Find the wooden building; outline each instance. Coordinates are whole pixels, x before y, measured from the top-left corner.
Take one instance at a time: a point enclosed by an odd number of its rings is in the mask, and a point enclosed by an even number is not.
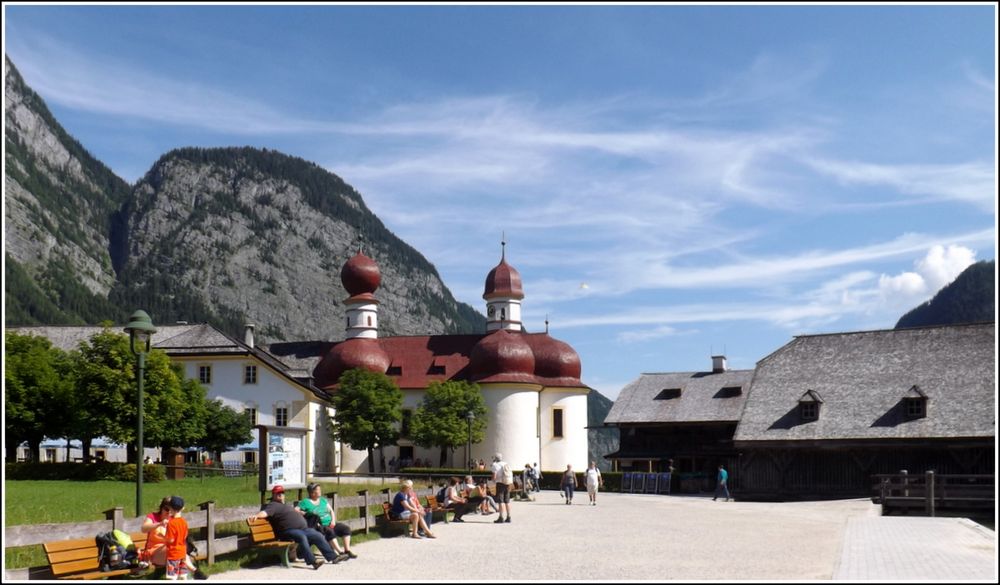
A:
[[[932,469],[940,474],[994,474],[995,449],[996,359],[995,323],[799,336],[758,363],[734,438],[739,457],[739,495],[745,497],[774,499],[871,496],[873,473],[898,473],[902,468],[915,475]]]
[[[724,356],[714,356],[712,371],[671,373],[645,373],[624,388],[605,419],[605,425],[618,427],[620,431],[620,450],[604,456],[612,461],[613,469],[624,471],[666,471],[670,459],[679,475],[672,482],[675,490],[694,491],[709,489],[714,482],[718,465],[725,464],[730,471],[734,482],[739,457],[732,440],[748,393],[753,370],[727,370]]]

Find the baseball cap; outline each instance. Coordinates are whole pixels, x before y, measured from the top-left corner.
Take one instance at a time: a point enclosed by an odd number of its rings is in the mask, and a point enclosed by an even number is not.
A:
[[[502,460],[502,456],[501,453],[496,453],[493,458],[494,461],[500,461]]]
[[[170,505],[171,509],[175,510],[180,510],[184,508],[185,502],[181,497],[177,496],[173,496],[170,500]]]
[[[275,485],[272,489],[272,495],[275,495],[282,494],[286,491],[282,485]]]

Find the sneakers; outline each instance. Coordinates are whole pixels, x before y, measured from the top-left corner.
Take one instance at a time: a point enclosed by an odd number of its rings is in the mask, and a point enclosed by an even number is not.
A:
[[[359,556],[357,554],[353,553],[353,551],[348,550],[344,553],[351,559],[355,559]]]
[[[498,517],[498,519],[494,521],[494,523],[499,524],[499,523],[503,523],[504,521],[502,517]]]
[[[511,518],[508,514],[508,517],[503,521],[506,523],[511,523]]]
[[[326,562],[324,558],[320,557],[317,557],[313,563],[312,565],[314,569],[314,570],[319,568],[321,566]]]
[[[455,518],[450,521],[453,523],[464,523],[465,521],[460,518]]]
[[[330,560],[331,563],[336,564],[340,563],[341,562],[350,558],[346,553],[338,553],[334,558]]]

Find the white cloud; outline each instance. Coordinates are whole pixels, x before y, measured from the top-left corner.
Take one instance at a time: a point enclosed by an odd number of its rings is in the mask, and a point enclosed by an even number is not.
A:
[[[679,330],[671,326],[661,326],[652,329],[638,330],[631,330],[620,333],[617,337],[618,341],[624,343],[631,343],[644,342],[665,337],[677,335]]]
[[[905,272],[895,276],[881,275],[879,279],[879,288],[883,295],[887,298],[895,297],[900,294],[910,298],[926,293],[927,289],[927,285],[925,280],[920,274],[913,272]]]
[[[929,251],[925,258],[916,263],[917,271],[923,276],[931,292],[935,292],[950,283],[969,266],[975,262],[977,252],[963,246],[955,245],[949,245],[945,247],[941,245],[935,245]]]

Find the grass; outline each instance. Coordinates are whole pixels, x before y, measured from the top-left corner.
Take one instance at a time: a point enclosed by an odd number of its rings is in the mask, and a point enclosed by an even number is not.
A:
[[[105,519],[104,511],[122,505],[127,519],[135,513],[135,484],[117,481],[58,481],[6,480],[5,495],[4,526],[36,524],[84,522]],[[163,497],[178,494],[186,500],[188,510],[196,510],[199,503],[214,500],[217,508],[260,505],[260,497],[256,477],[235,478],[219,477],[192,478],[143,485],[143,514],[154,511]],[[46,565],[46,559],[41,545],[5,548],[5,568],[12,569]],[[206,564],[205,571],[211,573],[221,571],[223,567],[236,568],[255,561],[256,553],[252,551],[238,551],[219,557],[211,569]],[[359,490],[368,489],[373,496],[378,494],[380,486],[331,482],[322,484],[324,494],[337,493],[346,496],[355,496]],[[217,525],[216,532],[218,536],[247,533],[245,522],[231,522]],[[359,514],[356,508],[338,510],[338,519],[356,518]],[[376,535],[352,537],[352,542],[364,542]],[[372,506],[372,514],[381,514],[381,507]],[[297,490],[289,490],[290,500],[295,500]],[[45,502],[45,505],[24,505],[25,502]]]

